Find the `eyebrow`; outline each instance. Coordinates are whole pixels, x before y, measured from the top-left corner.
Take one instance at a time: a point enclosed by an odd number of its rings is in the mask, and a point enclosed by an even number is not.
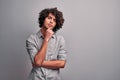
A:
[[[51,14],[50,16],[49,14],[48,17],[52,18]],[[54,19],[56,22],[56,17]]]

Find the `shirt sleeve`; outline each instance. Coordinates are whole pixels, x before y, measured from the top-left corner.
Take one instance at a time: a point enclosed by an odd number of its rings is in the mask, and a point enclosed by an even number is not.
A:
[[[60,47],[58,53],[58,57],[57,55],[58,59],[59,60],[66,60],[67,58],[67,52],[65,42],[64,38],[61,36],[60,43],[59,42]]]
[[[26,48],[29,55],[32,63],[34,63],[34,58],[36,54],[38,51],[35,43],[34,40],[33,36],[31,35],[26,41]]]

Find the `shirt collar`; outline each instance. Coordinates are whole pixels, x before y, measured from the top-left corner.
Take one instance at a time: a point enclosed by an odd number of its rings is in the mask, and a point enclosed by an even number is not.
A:
[[[43,38],[44,40],[44,37],[42,33],[41,34],[41,30],[40,29],[37,33],[37,34],[39,38]],[[55,32],[52,36],[53,39],[55,39]]]

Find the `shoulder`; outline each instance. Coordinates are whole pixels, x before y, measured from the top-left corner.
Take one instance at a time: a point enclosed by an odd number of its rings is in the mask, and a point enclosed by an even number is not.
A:
[[[63,38],[63,35],[54,34],[56,35],[54,36],[58,39]]]
[[[56,38],[61,41],[65,41],[65,40],[63,35],[56,35]]]
[[[31,34],[27,37],[27,41],[31,42],[35,40],[37,36],[36,34]]]

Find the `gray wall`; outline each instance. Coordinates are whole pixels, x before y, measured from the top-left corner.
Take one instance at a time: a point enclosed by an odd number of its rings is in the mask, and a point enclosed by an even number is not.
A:
[[[25,47],[25,42],[28,36],[33,33],[37,32],[39,28],[37,18],[38,20],[38,13],[43,9],[49,7],[58,7],[59,10],[63,11],[65,19],[65,23],[63,27],[64,28],[57,33],[62,34],[63,34],[66,40],[66,42],[68,50],[68,58],[66,68],[61,70],[61,74],[63,78],[63,80],[120,80],[120,0],[66,0],[0,0],[0,80],[27,80],[27,77],[30,71],[32,66],[31,65],[30,60]]]

